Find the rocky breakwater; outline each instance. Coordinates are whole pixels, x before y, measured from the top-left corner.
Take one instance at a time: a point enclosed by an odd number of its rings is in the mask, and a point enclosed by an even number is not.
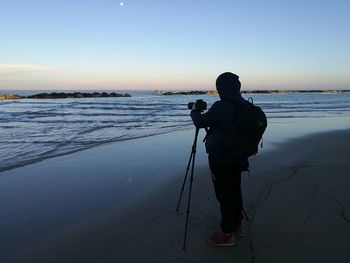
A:
[[[24,98],[33,99],[55,99],[76,98],[96,98],[117,97],[131,97],[131,95],[126,93],[127,94],[121,94],[113,92],[112,93],[102,92],[97,92],[89,93],[79,92],[69,93],[59,92],[54,92],[52,93],[43,93],[32,95],[26,97]]]
[[[0,100],[11,100],[22,99],[23,97],[19,95],[15,94],[0,94]]]
[[[241,90],[242,95],[243,94],[277,94],[296,93],[335,93],[350,92],[350,90]],[[178,92],[170,91],[164,92],[157,90],[156,89],[155,93],[161,95],[216,95],[218,94],[217,90],[205,91],[182,91]]]
[[[156,94],[165,95],[208,95],[217,95],[219,91],[215,90],[211,90],[209,91],[183,91],[177,92],[169,91],[165,92],[155,91]],[[240,92],[243,94],[261,94],[259,93],[268,94],[282,94],[286,93],[286,91],[278,90],[244,90]]]
[[[173,92],[170,91],[166,92],[157,92],[159,93],[155,92],[158,94],[169,96],[170,95],[204,95],[208,94],[208,91],[189,91]]]

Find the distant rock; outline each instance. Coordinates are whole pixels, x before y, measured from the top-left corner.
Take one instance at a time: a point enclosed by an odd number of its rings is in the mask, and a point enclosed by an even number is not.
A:
[[[19,95],[15,94],[0,94],[0,100],[9,100],[7,99],[11,100],[12,98],[12,100],[17,99],[22,99],[23,97]]]
[[[291,91],[279,90],[244,90],[240,92],[243,94],[284,94],[288,92],[289,92]]]
[[[174,95],[203,95],[207,94],[207,91],[186,91],[176,92],[169,91],[160,93],[162,95],[167,95],[165,96]]]
[[[206,94],[209,95],[217,95],[218,93],[218,91],[217,90],[213,90],[211,91],[207,91]]]
[[[350,92],[350,90],[241,90],[242,95],[243,94],[276,94],[295,93],[335,93]],[[217,90],[205,91],[179,91],[181,92],[173,91],[168,91],[164,92],[157,90],[154,92],[157,94],[169,96],[170,95],[216,95],[218,94]]]
[[[56,93],[58,92],[54,92],[52,93],[41,93],[33,95],[28,96],[25,98],[32,99],[55,99],[76,98],[95,98],[116,97],[131,97],[131,95],[129,94],[119,94],[114,92],[110,93],[102,92],[103,93],[98,92],[88,93],[81,92],[67,93],[62,92]]]

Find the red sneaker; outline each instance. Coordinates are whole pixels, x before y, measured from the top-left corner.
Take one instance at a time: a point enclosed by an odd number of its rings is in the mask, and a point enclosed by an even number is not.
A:
[[[222,233],[220,234],[216,234],[212,236],[208,239],[208,241],[211,245],[220,246],[231,246],[235,245],[235,238],[233,233]]]

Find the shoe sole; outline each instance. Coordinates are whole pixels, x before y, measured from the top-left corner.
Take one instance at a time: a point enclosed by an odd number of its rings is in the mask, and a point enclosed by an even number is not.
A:
[[[235,246],[236,244],[236,242],[232,243],[228,243],[226,244],[224,243],[220,244],[214,243],[210,240],[208,240],[208,242],[210,245],[220,247],[221,246],[226,247],[231,246]]]

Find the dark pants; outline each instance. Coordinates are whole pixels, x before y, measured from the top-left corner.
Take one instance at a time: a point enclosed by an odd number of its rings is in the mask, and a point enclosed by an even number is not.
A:
[[[221,216],[221,228],[222,232],[227,233],[231,233],[237,230],[241,225],[243,205],[241,187],[241,166],[226,165],[218,164],[216,161],[209,157],[209,163],[210,169],[213,174],[213,180],[216,196],[220,204]]]

